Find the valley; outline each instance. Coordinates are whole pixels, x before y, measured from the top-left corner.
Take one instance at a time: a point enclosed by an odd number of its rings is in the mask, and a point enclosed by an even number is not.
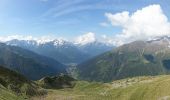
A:
[[[170,11],[170,0],[87,0],[0,0],[0,100],[170,100]]]
[[[37,54],[35,52],[16,46],[9,45],[5,44],[0,44],[0,51],[1,49],[0,58],[0,62],[3,66],[0,69],[0,99],[5,100],[24,100],[22,99],[31,100],[93,100],[137,100],[159,100],[170,99],[170,94],[169,90],[170,86],[169,63],[170,56],[169,41],[169,37],[160,37],[162,38],[152,41],[135,41],[128,44],[123,45],[112,50],[101,54],[90,59],[84,62],[79,64],[75,64],[65,65],[55,60],[55,59]]]
[[[75,64],[84,62],[85,61],[98,55],[105,52],[113,49],[114,47],[114,45],[107,43],[95,40],[96,41],[89,42],[85,44],[76,43],[68,41],[69,40],[60,39],[56,39],[48,41],[42,40],[24,40],[12,39],[14,40],[5,41],[4,43],[8,45],[13,46],[21,47],[21,48],[29,50],[41,55],[51,58],[60,62],[67,65],[70,64],[75,63]]]

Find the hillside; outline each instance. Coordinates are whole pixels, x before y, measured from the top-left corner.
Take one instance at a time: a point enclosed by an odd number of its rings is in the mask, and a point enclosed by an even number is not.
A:
[[[52,90],[48,90],[48,95],[43,99],[48,100],[52,100],[56,99],[66,100],[70,99],[77,100],[169,100],[170,98],[170,90],[169,92],[170,84],[170,76],[168,75],[166,76],[158,76],[152,77],[154,76],[143,77],[139,77],[129,78],[111,82],[109,83],[98,83],[94,82],[88,83],[90,82],[81,81],[77,82],[76,86],[72,89]],[[39,99],[40,98],[36,97],[32,99],[35,100]]]
[[[22,74],[29,79],[36,80],[41,78],[45,76],[52,75],[56,75],[62,73],[66,73],[66,66],[65,66],[57,61],[53,59],[42,56],[30,51],[17,47],[13,46],[9,46],[1,43],[0,46],[0,65],[2,65],[8,68],[16,71]]]
[[[55,88],[54,86],[48,84],[49,81],[50,83],[63,82],[65,86],[65,82],[70,82],[75,80],[73,78],[64,75],[48,78],[48,82],[47,82],[48,86],[52,86],[52,87],[44,89],[43,89],[35,83],[26,79],[25,77],[15,72],[10,70],[3,67],[0,67],[0,100],[24,100],[22,99],[40,100],[44,99],[45,100],[66,100],[70,99],[77,100],[126,100],[166,100],[170,99],[170,90],[169,92],[170,84],[170,75],[152,76],[145,76],[129,78],[114,81],[107,83],[92,82],[82,81],[75,81],[75,85],[72,87],[68,87],[60,89]],[[44,82],[44,78],[39,81],[40,83]]]
[[[45,77],[37,81],[36,83],[40,86],[46,89],[58,89],[69,88],[73,88],[75,86],[76,82],[77,81],[73,78],[67,75],[65,75],[61,74],[61,75],[50,77]]]
[[[23,98],[27,98],[33,96],[41,95],[46,94],[46,92],[36,84],[33,82],[29,80],[28,80],[23,76],[16,72],[5,68],[1,66],[0,67],[0,99],[5,100],[16,100],[20,99],[23,100]]]
[[[84,80],[95,81],[102,81],[107,82],[113,80],[125,78],[130,77],[146,75],[152,75],[169,74],[170,70],[170,57],[169,38],[165,37],[160,39],[152,41],[136,41],[119,47],[111,51],[98,56],[92,59],[81,64],[77,67],[79,71],[79,78]]]
[[[8,90],[3,88],[3,87],[0,86],[0,100],[23,100],[24,98],[24,96],[18,96],[14,93],[12,93],[12,92]]]

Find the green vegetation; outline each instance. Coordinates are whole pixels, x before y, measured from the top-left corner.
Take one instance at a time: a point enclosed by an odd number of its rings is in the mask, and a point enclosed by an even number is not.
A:
[[[168,75],[166,76],[154,76],[156,77],[151,76],[145,77],[141,77],[129,78],[111,82],[112,83],[103,83],[91,82],[91,83],[83,81],[79,81],[74,88],[70,89],[71,88],[57,90],[51,89],[48,90],[48,95],[44,97],[40,97],[46,100],[69,100],[67,99],[76,100],[169,100],[170,98],[170,90],[169,92],[170,84],[170,76]],[[34,100],[38,100],[40,98],[38,97],[36,97],[32,99]]]
[[[38,85],[44,88],[49,89],[58,89],[67,88],[71,88],[75,86],[76,82],[74,81],[77,81],[73,78],[67,75],[62,74],[57,76],[51,77],[47,77],[43,78],[35,83],[39,84]]]
[[[138,41],[128,44],[124,45],[115,49],[115,50],[108,52],[107,52],[92,59],[77,66],[78,71],[79,79],[91,81],[96,81],[109,82],[113,80],[121,79],[131,77],[139,76],[152,75],[156,75],[169,74],[170,72],[170,49],[168,49],[166,43],[165,45],[157,43],[149,43],[142,41]]]
[[[0,43],[0,65],[4,65],[3,66],[12,70],[14,70],[18,72],[26,77],[31,80],[37,80],[42,78],[43,77],[47,76],[51,76],[62,73],[66,73],[66,66],[58,62],[53,59],[42,56],[32,52],[28,50],[23,49],[18,47],[12,46],[7,45]]]
[[[154,76],[148,76],[129,78],[118,80],[108,83],[91,82],[83,81],[77,81],[67,75],[62,75],[54,77],[47,77],[35,82],[30,81],[21,75],[15,72],[2,67],[0,67],[0,100],[22,100],[26,99],[37,100],[69,100],[67,99],[76,100],[166,100],[170,99],[170,90],[169,92],[170,84],[170,75]],[[42,86],[43,88],[39,87]]]
[[[19,74],[18,73],[5,68],[0,66],[0,100],[2,99],[3,100],[17,100],[21,98],[21,100],[23,100],[24,97],[26,99],[33,96],[42,95],[46,94],[46,91],[33,82],[28,80],[23,76]]]
[[[0,100],[22,100],[27,97],[22,96],[18,96],[14,93],[13,93],[10,91],[6,89],[2,86],[0,86]]]

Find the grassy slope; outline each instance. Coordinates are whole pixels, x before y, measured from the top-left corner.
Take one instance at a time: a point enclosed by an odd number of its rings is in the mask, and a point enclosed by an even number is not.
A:
[[[70,99],[73,100],[165,100],[170,100],[170,90],[169,92],[170,86],[170,75],[168,75],[166,76],[146,77],[138,77],[134,78],[126,79],[115,81],[111,83],[104,84],[100,83],[90,83],[81,81],[80,83],[79,81],[75,87],[76,88],[71,89],[53,90],[48,90],[49,92],[47,96],[46,95],[45,100],[55,100],[53,99],[66,100]],[[36,98],[36,99],[40,100],[37,98]]]
[[[1,66],[0,67],[0,100],[24,100],[25,98],[29,98],[29,97],[37,95],[41,95],[47,92],[43,90],[43,89],[33,82],[28,80],[23,76],[14,71],[8,69]]]
[[[1,86],[0,87],[0,100],[24,100],[26,98],[23,96],[15,96],[17,95],[12,92],[8,90]]]
[[[170,74],[170,50],[166,44],[165,46],[166,43],[163,44],[159,43],[149,43],[142,41],[136,41],[131,43],[123,45],[113,50],[100,55],[80,64],[77,66],[78,74],[78,79],[92,81],[109,82],[113,80],[123,79],[129,77],[143,76],[150,75],[155,75]]]

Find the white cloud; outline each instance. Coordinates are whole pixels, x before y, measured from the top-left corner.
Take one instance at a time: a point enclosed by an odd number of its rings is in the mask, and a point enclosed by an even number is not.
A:
[[[22,40],[34,40],[36,39],[31,36],[27,36],[17,35],[12,35],[10,36],[2,36],[0,37],[0,41],[3,42],[15,39]]]
[[[88,44],[89,43],[98,42],[103,43],[107,45],[112,46],[115,44],[115,40],[114,42],[113,37],[110,37],[104,34],[105,35],[96,35],[95,33],[89,32],[88,33],[81,35],[75,38],[74,41],[75,44],[84,45]]]
[[[99,23],[99,25],[104,27],[108,27],[110,25],[106,22],[101,22],[103,23]]]
[[[96,41],[95,33],[90,32],[88,33],[87,33],[83,35],[79,36],[75,39],[75,43],[77,44],[81,44],[82,45]]]
[[[56,39],[58,39],[67,40],[65,38],[52,36],[44,36],[36,37],[30,36],[16,35],[12,35],[10,36],[0,36],[0,42],[4,42],[9,41],[14,39],[21,40],[33,40],[38,42],[39,43],[43,43],[52,41]]]
[[[4,43],[5,42],[16,39],[19,40],[23,40],[27,41],[31,40],[35,41],[39,44],[42,44],[53,41],[60,41],[58,42],[63,43],[63,41],[71,42],[71,43],[83,45],[94,42],[96,42],[96,41],[101,43],[105,43],[106,45],[110,45],[110,46],[115,44],[115,42],[112,37],[109,37],[105,35],[98,35],[98,37],[95,33],[89,32],[88,33],[81,35],[77,37],[73,40],[69,40],[65,38],[61,37],[51,36],[53,35],[34,37],[36,36],[32,36],[16,35],[4,36],[0,36],[0,42]]]
[[[119,44],[117,45],[124,43],[133,41],[138,40],[144,40],[153,37],[166,35],[170,35],[170,22],[169,24],[168,19],[166,16],[163,12],[160,6],[161,5],[152,5],[145,7],[139,10],[138,10],[130,15],[129,12],[125,11],[120,13],[113,14],[109,13],[106,13],[105,15],[114,27],[115,26],[119,26],[123,28],[121,33],[115,36],[114,41],[115,41]]]
[[[114,37],[110,37],[106,35],[101,35],[100,41],[109,45],[115,45],[117,42],[112,38]]]
[[[106,15],[110,22],[111,20],[111,24],[114,26],[117,26],[126,24],[128,22],[129,18],[129,12],[125,11],[124,12],[115,14],[114,15],[110,13],[106,13],[105,15],[105,17]]]

